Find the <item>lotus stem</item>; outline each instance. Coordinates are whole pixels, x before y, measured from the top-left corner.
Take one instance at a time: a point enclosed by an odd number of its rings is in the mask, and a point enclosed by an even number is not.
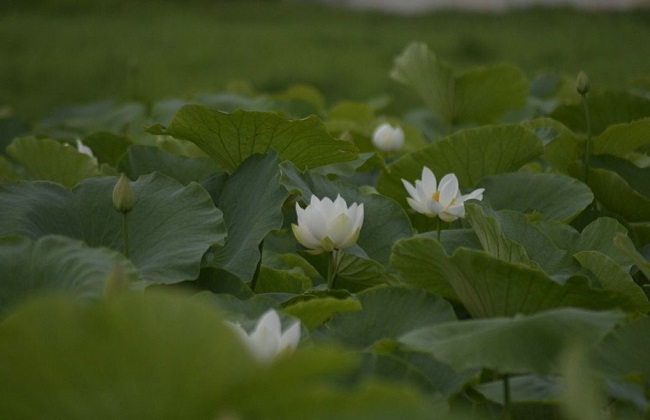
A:
[[[439,216],[437,219],[437,238],[438,242],[441,242],[441,238],[442,222]]]
[[[590,163],[591,150],[592,146],[592,135],[590,115],[587,98],[587,93],[581,95],[585,117],[586,129],[586,136],[587,134],[585,153],[584,161],[585,167],[585,183],[588,184],[589,171]]]
[[[338,268],[340,261],[340,250],[334,249],[330,256],[328,268],[328,274],[327,279],[328,289],[333,290],[335,287],[337,275]]]
[[[504,403],[503,408],[503,420],[511,420],[512,417],[511,404],[510,386],[509,379],[510,379],[509,375],[503,375],[503,399]]]
[[[129,248],[128,227],[128,214],[127,212],[123,212],[123,232],[124,252],[124,256],[129,259]]]

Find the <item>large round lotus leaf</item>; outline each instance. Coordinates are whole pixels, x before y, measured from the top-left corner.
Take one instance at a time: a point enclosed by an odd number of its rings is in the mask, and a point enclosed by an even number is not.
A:
[[[154,126],[148,130],[155,134],[164,134],[193,142],[228,171],[233,171],[248,157],[257,153],[266,153],[270,150],[275,150],[283,160],[290,160],[301,169],[318,167],[332,163],[353,160],[358,152],[352,143],[336,139],[329,135],[321,121],[314,116],[299,120],[288,120],[278,114],[267,112],[254,112],[237,110],[229,114],[198,105],[186,105],[179,110],[168,127]]]
[[[410,332],[401,337],[400,341],[413,348],[431,352],[438,360],[448,363],[457,369],[478,368],[494,369],[502,373],[534,373],[545,375],[558,371],[561,353],[575,344],[594,345],[624,319],[623,313],[616,311],[595,312],[573,308],[561,308],[526,316],[520,315],[513,318],[498,318],[445,323]]]
[[[53,292],[69,294],[74,297],[96,297],[102,294],[108,276],[118,263],[121,267],[128,280],[135,281],[138,277],[136,270],[130,262],[118,253],[104,248],[90,248],[80,241],[60,236],[45,236],[35,241],[20,235],[10,235],[0,238],[0,315],[11,306],[29,296]]]
[[[546,173],[515,172],[484,177],[478,186],[485,188],[484,201],[490,204],[493,209],[498,210],[509,209],[536,216],[546,220],[555,220],[566,222],[570,220],[592,203],[594,197],[588,186],[577,180],[568,176]]]
[[[35,300],[19,308],[0,325],[0,412],[3,418],[116,419],[120,418],[143,419],[201,419],[214,418],[226,403],[224,395],[250,375],[255,367],[231,330],[224,325],[215,311],[207,305],[184,298],[152,294],[142,295],[127,294],[93,304],[78,303],[66,298],[56,297]]]
[[[210,196],[202,187],[195,183],[184,186],[172,179],[157,173],[141,177],[131,184],[137,199],[134,208],[128,215],[129,258],[135,265],[145,280],[156,283],[174,283],[198,277],[202,255],[211,245],[222,243],[226,235],[221,211],[215,208]],[[22,182],[5,186],[0,191],[0,211],[3,215],[0,225],[0,234],[18,232],[34,239],[50,234],[59,234],[83,240],[92,247],[105,247],[123,252],[123,216],[112,206],[112,191],[117,181],[117,177],[103,177],[84,180],[72,191],[51,182]]]

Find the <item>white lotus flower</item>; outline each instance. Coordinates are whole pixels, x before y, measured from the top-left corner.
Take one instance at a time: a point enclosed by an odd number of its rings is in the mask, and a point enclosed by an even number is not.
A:
[[[410,196],[407,201],[411,208],[417,212],[430,217],[437,217],[446,222],[451,222],[465,216],[465,209],[464,205],[465,201],[473,199],[482,200],[484,189],[482,188],[465,195],[461,195],[457,178],[453,173],[448,174],[443,177],[438,184],[432,171],[427,167],[423,167],[422,174],[422,179],[416,181],[414,186],[402,178],[403,184]]]
[[[286,331],[282,332],[280,317],[275,310],[269,309],[259,320],[254,330],[249,334],[239,325],[230,322],[226,322],[237,335],[257,360],[264,362],[270,362],[278,355],[284,353],[292,353],[297,347],[300,341],[301,328],[299,320],[289,327]]]
[[[320,200],[313,194],[309,205],[303,210],[296,202],[297,224],[292,224],[292,230],[298,242],[315,253],[328,252],[349,247],[355,244],[359,236],[364,217],[364,209],[363,204],[354,203],[348,208],[346,201],[339,194],[334,202],[327,197]]]
[[[375,147],[385,152],[397,151],[404,145],[404,133],[401,127],[394,127],[388,123],[383,123],[376,128],[372,137],[372,141]]]

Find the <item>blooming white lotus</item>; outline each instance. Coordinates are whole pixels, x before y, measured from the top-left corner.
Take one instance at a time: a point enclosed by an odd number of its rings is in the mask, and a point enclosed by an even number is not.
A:
[[[372,137],[372,141],[375,147],[385,152],[397,151],[404,145],[404,132],[400,126],[394,127],[388,123],[383,123],[376,128]]]
[[[296,202],[297,224],[292,224],[292,229],[297,241],[314,253],[328,252],[349,247],[355,244],[359,236],[364,217],[364,204],[353,203],[349,208],[346,202],[339,194],[334,202],[327,197],[320,200],[313,194],[309,205],[303,210]]]
[[[443,177],[438,184],[435,176],[431,170],[425,166],[422,171],[422,178],[415,181],[415,187],[407,181],[402,179],[403,184],[410,196],[407,201],[411,208],[417,212],[430,217],[437,217],[446,222],[451,222],[465,216],[465,209],[464,205],[465,201],[473,199],[482,200],[484,189],[477,189],[466,195],[461,195],[457,178],[453,173],[448,174]]]
[[[226,322],[239,337],[244,344],[256,359],[263,362],[270,362],[278,355],[284,353],[292,353],[297,347],[300,341],[301,327],[299,320],[292,324],[286,331],[282,332],[281,321],[278,314],[275,310],[271,309],[262,315],[253,331],[249,335],[240,325],[229,322]]]

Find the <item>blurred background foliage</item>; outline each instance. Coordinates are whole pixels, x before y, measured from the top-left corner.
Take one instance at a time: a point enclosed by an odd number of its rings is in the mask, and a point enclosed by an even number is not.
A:
[[[387,111],[398,113],[418,102],[416,98],[387,76],[394,59],[410,40],[423,41],[440,57],[460,68],[506,62],[520,66],[531,79],[549,71],[574,76],[582,69],[589,74],[594,87],[621,89],[634,80],[650,81],[650,55],[640,53],[643,40],[650,39],[650,11],[611,13],[589,13],[563,9],[531,9],[501,14],[474,14],[448,11],[408,17],[372,12],[361,13],[338,8],[330,8],[308,1],[284,1],[146,0],[135,2],[124,0],[81,1],[77,0],[0,0],[0,113],[17,115],[31,119],[42,116],[58,106],[108,99],[121,101],[136,100],[148,103],[169,97],[189,98],[201,92],[234,91],[241,93],[278,92],[295,83],[311,84],[323,93],[329,104],[342,99],[363,100],[387,94],[393,99]]]

